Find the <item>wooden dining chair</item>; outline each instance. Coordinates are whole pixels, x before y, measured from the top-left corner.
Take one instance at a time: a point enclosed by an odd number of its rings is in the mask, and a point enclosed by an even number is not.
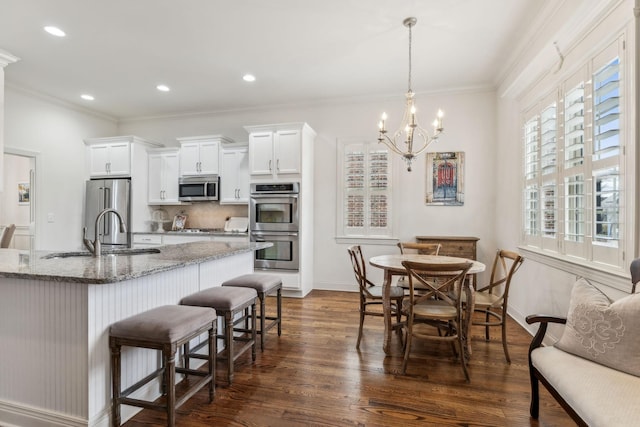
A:
[[[429,255],[438,255],[441,249],[442,245],[439,243],[427,243],[405,242],[398,242],[397,245],[399,247],[401,254],[411,253],[415,253]]]
[[[6,227],[5,228],[0,239],[0,248],[8,248],[10,244],[16,228],[15,224],[11,224]]]
[[[475,317],[471,325],[479,325],[485,327],[485,338],[488,342],[490,338],[490,327],[495,326],[501,327],[503,349],[507,363],[511,363],[507,345],[506,324],[509,290],[513,277],[522,264],[524,260],[520,255],[514,252],[505,250],[498,250],[494,259],[492,270],[489,283],[476,289],[474,307],[474,312],[484,314],[484,320],[477,320]]]
[[[366,275],[366,269],[364,259],[360,245],[353,245],[348,248],[348,252],[351,260],[356,280],[359,287],[360,300],[359,311],[360,315],[358,336],[356,348],[359,349],[363,333],[364,316],[375,316],[380,317],[384,316],[383,310],[374,310],[375,306],[382,306],[382,286],[377,286],[368,279]],[[393,285],[390,289],[390,297],[392,305],[392,315],[395,315],[397,322],[401,322],[401,308],[404,295],[404,290]]]
[[[400,250],[401,254],[408,254],[415,253],[425,255],[438,255],[442,245],[439,243],[427,243],[405,242],[398,242],[397,245]],[[409,286],[406,276],[402,276],[397,280],[396,286],[408,290]],[[418,290],[422,287],[417,283],[413,285],[415,285],[415,289]]]
[[[631,293],[635,293],[637,283],[640,282],[640,258],[633,260],[630,265],[630,269],[632,282],[632,289]]]
[[[469,262],[447,264],[404,261],[402,263],[406,270],[409,284],[409,294],[403,303],[403,313],[406,317],[406,336],[404,356],[401,373],[405,376],[412,344],[414,338],[443,342],[450,342],[454,349],[454,354],[459,355],[466,382],[470,381],[467,365],[467,323],[472,312],[462,304],[462,295],[470,298],[472,290],[466,281],[466,275],[473,264]],[[425,291],[419,294],[415,292],[416,284],[421,284]],[[439,280],[433,282],[425,279],[425,277],[439,276]]]

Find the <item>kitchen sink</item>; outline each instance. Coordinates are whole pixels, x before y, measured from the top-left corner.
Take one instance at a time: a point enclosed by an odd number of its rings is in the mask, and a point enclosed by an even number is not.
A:
[[[103,250],[101,255],[105,256],[130,255],[147,254],[156,253],[160,253],[160,250],[156,248],[148,248],[134,249],[128,248],[126,249],[121,249]],[[86,251],[78,251],[74,252],[61,252],[49,254],[42,257],[42,259],[69,258],[70,257],[93,257],[93,253]]]

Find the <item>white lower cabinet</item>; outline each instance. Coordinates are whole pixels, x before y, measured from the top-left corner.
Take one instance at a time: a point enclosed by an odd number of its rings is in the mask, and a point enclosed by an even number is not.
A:
[[[134,248],[141,248],[158,246],[162,246],[162,236],[158,234],[133,234],[133,244]]]

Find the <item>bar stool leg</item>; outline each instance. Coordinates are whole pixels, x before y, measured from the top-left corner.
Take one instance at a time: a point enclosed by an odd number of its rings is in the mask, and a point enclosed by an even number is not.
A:
[[[111,341],[111,358],[112,380],[113,395],[112,410],[112,427],[120,427],[121,421],[120,405],[119,401],[121,393],[121,346]]]
[[[281,288],[278,288],[277,293],[277,307],[278,327],[277,325],[278,331],[278,336],[281,336],[282,313],[281,298]]]
[[[176,348],[166,347],[163,350],[163,355],[165,370],[165,374],[164,376],[166,385],[167,397],[167,410],[168,426],[175,426],[175,402],[176,398],[175,393],[175,356]]]
[[[209,366],[208,372],[211,377],[211,381],[209,383],[209,403],[213,402],[215,394],[215,382],[216,366],[215,368],[217,347],[216,340],[216,333],[212,327],[208,332],[209,339],[208,344],[209,358],[208,362]]]
[[[252,361],[255,361],[256,357],[256,330],[257,328],[255,327],[256,323],[256,307],[255,300],[254,302],[251,306],[252,314],[252,342],[253,340],[252,347]],[[261,337],[265,336],[261,333]]]
[[[225,322],[225,340],[227,359],[227,373],[228,383],[231,384],[234,376],[233,369],[234,362],[233,345],[233,314],[231,311],[227,311],[224,316]]]
[[[258,296],[260,303],[260,339],[261,351],[264,352],[265,328],[265,320],[266,312],[265,310],[266,306],[265,301],[266,297],[264,293],[260,292],[259,291]]]

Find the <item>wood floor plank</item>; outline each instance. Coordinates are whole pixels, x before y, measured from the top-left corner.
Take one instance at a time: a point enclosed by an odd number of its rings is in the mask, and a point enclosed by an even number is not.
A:
[[[393,335],[391,356],[386,356],[382,350],[383,326],[381,318],[367,317],[365,321],[365,334],[359,352],[355,347],[358,331],[358,295],[354,293],[326,291],[313,291],[303,299],[284,298],[283,303],[283,333],[279,338],[273,328],[267,337],[263,354],[258,349],[256,362],[252,365],[249,354],[236,361],[236,372],[233,385],[229,387],[220,381],[214,403],[208,403],[206,390],[199,392],[177,411],[177,425],[187,427],[214,426],[276,426],[280,427],[315,426],[455,426],[562,427],[575,425],[549,394],[541,387],[540,421],[533,420],[528,416],[530,389],[527,358],[527,350],[532,337],[513,320],[508,323],[509,347],[512,361],[510,365],[505,362],[498,328],[492,332],[496,338],[486,343],[483,328],[472,329],[473,354],[469,366],[471,384],[466,384],[462,370],[447,344],[417,344],[411,356],[406,377],[399,374],[402,362],[402,346],[398,335]],[[166,425],[165,414],[145,409],[126,423],[127,427],[157,426]]]

